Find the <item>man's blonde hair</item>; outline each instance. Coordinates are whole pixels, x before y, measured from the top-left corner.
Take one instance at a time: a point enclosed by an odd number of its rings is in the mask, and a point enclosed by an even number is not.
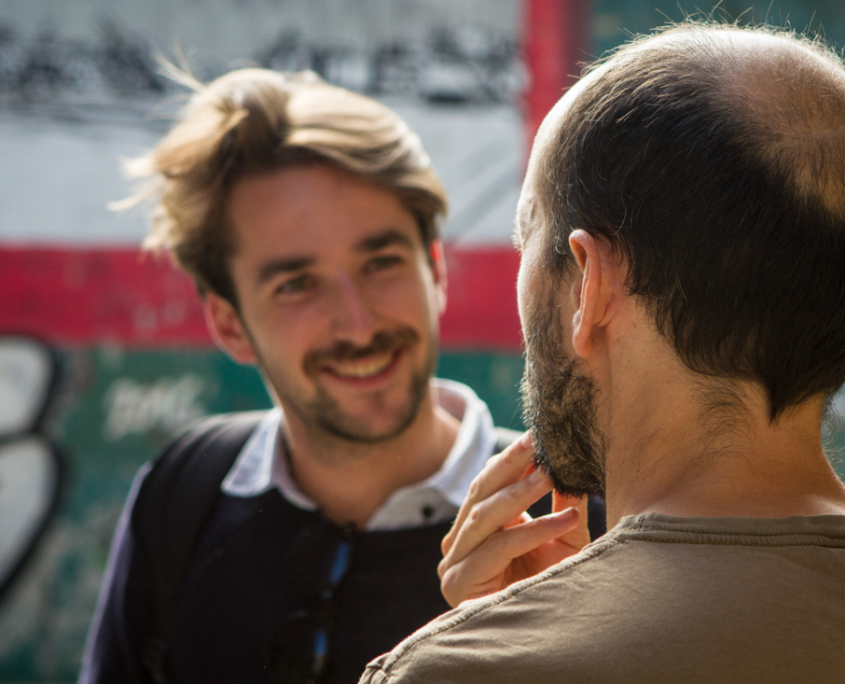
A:
[[[181,268],[193,277],[201,294],[211,290],[237,306],[237,298],[228,263],[237,246],[227,218],[226,203],[232,184],[246,177],[302,165],[326,163],[394,192],[417,221],[425,247],[439,236],[439,225],[447,210],[447,197],[419,140],[398,115],[372,99],[326,83],[311,72],[288,74],[262,69],[242,69],[228,73],[205,86],[182,73],[180,80],[195,91],[176,125],[154,150],[128,164],[129,175],[152,181],[126,203],[131,204],[151,196],[158,198],[149,235],[144,242],[144,248],[169,252]]]

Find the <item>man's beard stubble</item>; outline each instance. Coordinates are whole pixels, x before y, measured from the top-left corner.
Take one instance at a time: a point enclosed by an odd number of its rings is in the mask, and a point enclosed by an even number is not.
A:
[[[369,444],[388,440],[401,434],[412,424],[418,413],[424,399],[437,362],[437,352],[432,342],[428,344],[424,363],[412,375],[405,402],[389,429],[377,432],[369,429],[367,425],[345,412],[336,400],[322,386],[317,380],[319,369],[331,360],[350,360],[402,349],[408,351],[420,342],[420,335],[411,328],[405,327],[392,332],[382,331],[375,334],[367,347],[358,347],[347,342],[339,342],[329,348],[309,352],[303,362],[304,373],[315,382],[316,395],[308,400],[300,396],[261,359],[259,364],[278,397],[297,414],[308,430],[348,441]]]
[[[591,494],[598,494],[604,496],[606,441],[596,425],[596,389],[594,381],[590,377],[577,374],[578,361],[569,358],[563,348],[563,330],[557,315],[558,308],[545,296],[540,295],[537,300],[546,303],[530,310],[527,324],[526,357],[525,369],[521,386],[524,422],[531,431],[535,448],[535,463],[549,475],[556,490],[560,494],[581,496]]]
[[[413,373],[406,404],[391,430],[377,433],[368,430],[344,413],[336,401],[317,383],[317,397],[309,403],[309,412],[326,432],[340,438],[365,443],[375,443],[396,437],[409,427],[416,417],[425,395],[436,365],[436,350],[430,344],[423,367]],[[391,332],[381,331],[375,334],[372,341],[367,347],[358,348],[347,342],[340,342],[328,350],[311,352],[306,358],[304,364],[307,375],[313,379],[323,362],[330,359],[349,360],[366,357],[375,354],[411,348],[421,342],[417,331],[407,327]]]

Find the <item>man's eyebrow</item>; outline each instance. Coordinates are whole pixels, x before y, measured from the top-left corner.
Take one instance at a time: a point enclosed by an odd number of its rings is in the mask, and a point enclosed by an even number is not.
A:
[[[298,271],[311,265],[315,262],[315,257],[291,257],[271,260],[262,265],[257,278],[259,284],[264,283],[280,273],[286,273]]]
[[[356,247],[356,251],[365,252],[375,252],[390,246],[397,245],[409,248],[413,248],[414,244],[412,239],[404,233],[395,229],[388,229],[378,234],[366,238],[359,242]]]

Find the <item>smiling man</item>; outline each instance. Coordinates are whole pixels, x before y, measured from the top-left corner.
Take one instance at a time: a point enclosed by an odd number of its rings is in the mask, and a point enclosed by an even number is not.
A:
[[[445,303],[445,276],[439,243],[423,239],[418,222],[392,191],[325,163],[311,163],[240,181],[229,194],[228,211],[239,243],[230,265],[238,294],[238,307],[215,293],[206,294],[209,321],[221,345],[237,362],[258,364],[284,411],[284,431],[291,474],[299,487],[336,523],[364,528],[394,490],[423,481],[441,468],[460,428],[460,420],[441,406],[439,392],[429,382],[435,366],[438,317]],[[460,404],[478,399],[463,397]]]
[[[157,148],[134,164],[135,175],[154,179],[158,205],[147,247],[165,250],[196,280],[215,341],[237,362],[258,365],[277,408],[267,413],[218,417],[186,433],[140,473],[119,526],[83,665],[80,682],[290,682],[355,682],[366,663],[448,608],[440,593],[436,571],[442,539],[476,475],[497,447],[497,434],[486,406],[467,386],[432,379],[437,357],[438,320],[446,302],[446,278],[438,229],[447,200],[418,139],[393,112],[371,99],[329,85],[309,73],[286,75],[263,70],[238,70],[197,89],[181,120]],[[565,544],[570,554],[588,541],[584,516],[573,515]]]

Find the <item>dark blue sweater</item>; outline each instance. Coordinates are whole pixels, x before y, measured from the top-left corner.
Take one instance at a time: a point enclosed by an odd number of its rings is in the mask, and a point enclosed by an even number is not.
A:
[[[274,489],[252,499],[222,496],[201,538],[177,605],[166,672],[169,682],[181,684],[262,683],[279,681],[272,671],[273,639],[279,628],[294,611],[305,607],[306,598],[298,596],[287,549],[301,529],[326,523],[319,514],[294,507]],[[441,558],[440,544],[450,525],[445,523],[414,529],[378,532],[352,532],[352,561],[332,600],[334,619],[324,684],[356,683],[367,663],[449,608],[440,592],[436,567]],[[148,555],[128,525],[119,545],[106,600],[79,683],[143,682],[142,651],[151,625],[151,582]]]

